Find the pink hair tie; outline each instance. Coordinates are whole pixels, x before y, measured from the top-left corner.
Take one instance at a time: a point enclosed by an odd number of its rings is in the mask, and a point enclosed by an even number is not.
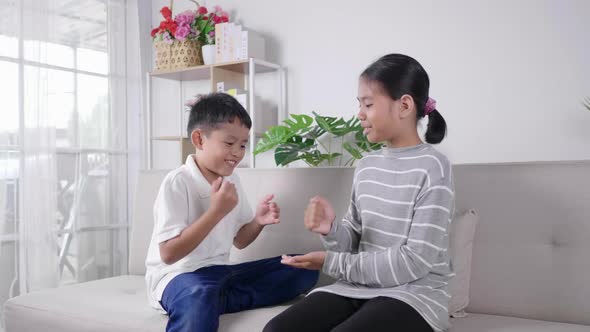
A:
[[[435,99],[429,97],[426,103],[424,108],[425,112],[425,116],[430,114],[430,113],[436,109],[436,100],[433,100]]]

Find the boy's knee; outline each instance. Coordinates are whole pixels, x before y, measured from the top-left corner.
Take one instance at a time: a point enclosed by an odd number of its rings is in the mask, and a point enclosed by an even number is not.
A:
[[[177,305],[184,306],[185,311],[202,311],[206,308],[213,308],[218,302],[220,291],[218,287],[204,286],[195,286],[179,301],[175,301]],[[192,307],[192,310],[188,309]]]
[[[299,271],[300,275],[301,284],[302,290],[302,292],[306,292],[313,288],[317,283],[319,278],[319,271],[309,270],[307,270],[303,269]]]

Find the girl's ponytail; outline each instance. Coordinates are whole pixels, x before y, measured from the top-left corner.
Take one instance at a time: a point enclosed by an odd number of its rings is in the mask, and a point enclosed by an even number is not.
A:
[[[441,114],[435,109],[428,113],[428,121],[427,130],[425,134],[425,139],[427,143],[432,144],[437,144],[442,141],[446,134],[446,122]]]
[[[416,105],[416,119],[419,120],[427,116],[429,120],[425,137],[426,142],[432,144],[437,144],[441,142],[445,136],[447,127],[446,122],[442,116],[436,109],[436,101],[429,97],[429,85],[430,83],[428,75],[422,66],[414,59],[406,55],[400,54],[389,54],[380,58],[364,70],[360,77],[379,84],[391,99],[398,100],[405,94],[412,96]]]

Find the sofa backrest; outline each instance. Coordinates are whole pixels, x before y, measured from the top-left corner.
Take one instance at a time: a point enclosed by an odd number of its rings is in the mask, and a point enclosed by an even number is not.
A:
[[[275,200],[281,208],[281,223],[266,228],[253,244],[242,250],[233,248],[230,254],[230,260],[240,262],[284,254],[303,253],[313,250],[321,250],[322,246],[319,237],[307,231],[303,225],[303,214],[309,200],[315,195],[322,195],[331,201],[339,216],[347,210],[350,198],[351,186],[354,168],[319,168],[245,169],[239,168],[237,171],[248,200],[253,209],[261,198],[270,193],[275,194]],[[129,261],[129,273],[139,275],[145,274],[145,260],[152,233],[153,221],[153,205],[160,185],[168,170],[140,171],[137,186],[130,240]]]
[[[462,165],[454,166],[457,211],[473,208],[478,212],[480,220],[475,235],[471,278],[470,303],[466,311],[577,323],[590,324],[590,162],[537,163]]]
[[[577,323],[590,324],[590,189],[590,162],[459,165],[454,166],[457,211],[476,209],[480,219],[474,243],[469,311]],[[316,194],[324,195],[333,203],[339,216],[345,212],[349,201],[353,172],[352,168],[285,168],[281,169],[237,169],[251,206],[255,207],[257,201],[267,193],[274,193],[281,208],[281,224],[268,227],[253,244],[243,250],[232,249],[230,257],[233,261],[243,261],[289,253],[301,253],[322,248],[319,238],[305,230],[302,222],[304,209],[309,199]],[[144,262],[153,226],[153,203],[166,171],[142,171],[139,177],[131,232],[129,270],[131,274],[145,274]]]
[[[129,265],[128,263],[129,274],[136,275],[144,275],[146,270],[145,266],[145,262],[153,228],[153,206],[161,184],[168,171],[162,170],[144,170],[139,172],[135,193],[129,244]]]

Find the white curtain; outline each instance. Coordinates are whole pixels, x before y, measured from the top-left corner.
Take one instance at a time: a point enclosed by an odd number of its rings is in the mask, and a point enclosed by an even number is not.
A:
[[[140,44],[140,35],[148,35],[139,24],[147,24],[151,17],[139,18],[138,0],[0,0],[0,72],[0,90],[4,104],[0,112],[0,306],[10,297],[23,293],[60,285],[119,275],[127,273],[127,254],[130,202],[135,177],[140,165],[143,135],[142,120],[142,73],[146,70]]]
[[[19,226],[21,243],[20,248],[21,291],[32,291],[58,285],[57,243],[55,238],[57,227],[55,220],[57,201],[56,142],[56,116],[52,98],[56,89],[52,86],[52,73],[45,68],[33,66],[23,65],[24,125],[22,132],[22,168],[21,187],[24,206]],[[42,2],[27,0],[22,3],[22,34],[25,38],[24,49],[25,58],[29,61],[44,63],[48,62],[51,52],[47,49],[50,44],[41,42],[50,40],[55,34],[55,16],[50,13],[55,10],[55,2],[51,0]]]

